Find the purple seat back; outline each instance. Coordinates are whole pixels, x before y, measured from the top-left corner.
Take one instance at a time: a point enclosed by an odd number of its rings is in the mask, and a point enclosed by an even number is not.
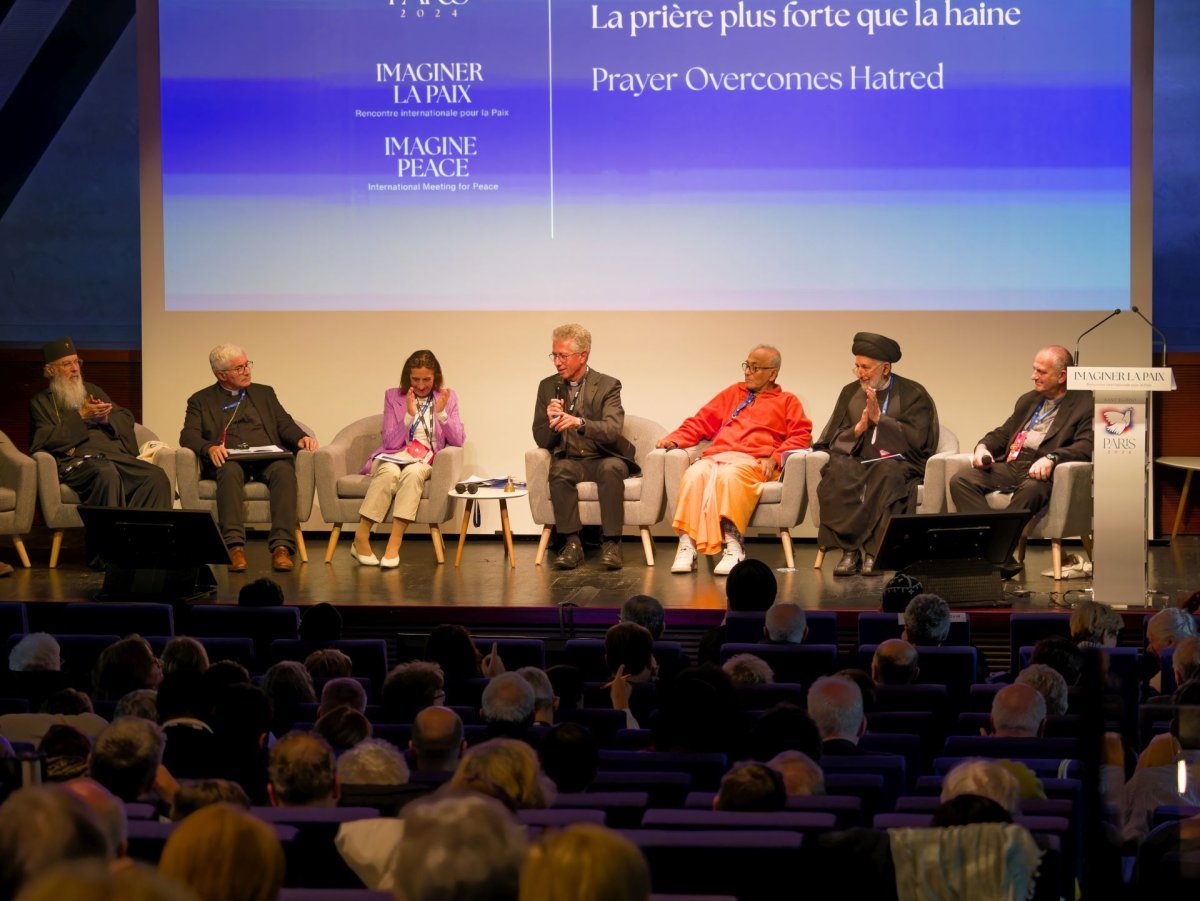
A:
[[[1027,646],[1031,647],[1043,638],[1057,635],[1070,638],[1070,612],[1038,612],[1036,613],[1015,613],[1010,616],[1009,626],[1010,634],[1010,670],[1015,673],[1025,665],[1019,662],[1019,649]]]
[[[68,603],[56,611],[59,631],[81,634],[109,634],[114,633],[124,636],[129,634],[174,636],[175,632],[174,616],[171,605],[158,603],[122,603],[93,601],[84,603]]]
[[[836,827],[837,819],[833,813],[804,811],[746,812],[686,809],[651,809],[646,811],[642,820],[642,828],[690,829],[757,829],[786,830],[804,833],[829,831]]]
[[[491,653],[493,642],[497,647],[497,652],[504,664],[506,670],[511,672],[523,667],[529,666],[546,669],[545,645],[542,639],[489,637],[483,636],[474,636],[474,643],[480,654],[485,655]]]
[[[891,613],[876,611],[863,611],[858,618],[858,643],[876,645],[886,640],[901,637],[904,628],[903,613]],[[952,613],[949,632],[944,644],[950,646],[970,645],[970,619],[965,615],[956,615]]]
[[[530,809],[517,811],[517,820],[524,825],[542,828],[562,828],[578,823],[586,823],[603,826],[608,823],[605,811],[598,809],[576,808],[566,808],[564,809]]]
[[[657,893],[711,893],[733,895],[741,901],[763,901],[780,897],[780,874],[795,873],[801,865],[802,834],[780,830],[737,829],[733,830],[680,830],[640,829],[619,831],[641,850],[649,865],[653,891]]]
[[[777,682],[797,683],[809,687],[818,677],[836,672],[838,665],[838,650],[836,644],[767,644],[727,642],[720,647],[720,660],[722,664],[731,657],[740,654],[752,654],[766,661],[773,671]]]

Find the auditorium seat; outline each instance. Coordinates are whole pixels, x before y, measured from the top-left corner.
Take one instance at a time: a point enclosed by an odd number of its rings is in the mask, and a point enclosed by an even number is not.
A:
[[[834,828],[841,829],[865,825],[862,799],[847,795],[836,795],[827,794],[806,796],[796,795],[787,797],[785,810],[793,812],[807,812],[831,814],[836,820]],[[686,809],[712,811],[717,792],[692,792],[686,798],[684,806]]]
[[[600,747],[608,746],[615,738],[618,731],[625,728],[627,723],[625,711],[599,708],[560,709],[555,712],[555,723],[573,722],[587,728],[592,734]]]
[[[666,428],[644,417],[625,414],[623,434],[635,447],[635,458],[641,472],[624,480],[623,523],[639,529],[647,566],[654,566],[654,549],[650,528],[662,520],[664,509],[664,472],[666,451],[655,447],[658,440],[666,434]],[[550,452],[542,448],[536,448],[525,452],[525,468],[528,497],[532,519],[542,529],[534,565],[542,564],[555,522],[549,491]],[[592,481],[578,482],[579,514],[582,525],[600,525],[600,508],[596,483]]]
[[[747,644],[727,642],[720,647],[720,660],[722,664],[731,657],[740,654],[752,654],[766,661],[771,668],[778,682],[797,683],[808,687],[819,677],[836,672],[838,667],[838,649],[836,645]]]
[[[0,637],[6,638],[13,635],[23,635],[29,632],[26,604],[14,602],[0,603]],[[7,667],[7,657],[3,663]]]
[[[876,755],[823,756],[820,762],[821,768],[826,774],[827,791],[834,792],[829,777],[833,775],[851,774],[857,776],[877,776],[882,778],[882,788],[879,803],[875,810],[891,810],[896,799],[907,790],[909,783],[906,762],[903,756],[889,755]]]
[[[656,807],[678,807],[683,805],[688,794],[692,789],[692,778],[690,773],[680,770],[636,771],[603,770],[598,771],[589,791],[608,793],[643,793],[648,795],[648,803]]]
[[[91,694],[93,689],[93,670],[100,655],[106,647],[120,640],[119,636],[112,634],[105,635],[53,634],[60,647],[61,671],[70,685]],[[6,678],[6,682],[13,685],[34,677],[44,677],[43,673],[10,673]],[[21,636],[9,636],[4,653],[4,663],[7,668],[8,656]]]
[[[375,693],[379,692],[388,671],[387,645],[385,639],[366,638],[362,639],[344,639],[333,641],[313,641],[298,639],[275,639],[269,646],[269,659],[272,663],[289,660],[302,662],[314,651],[325,649],[336,649],[346,654],[352,661],[352,675],[370,680],[369,684]],[[377,695],[369,695],[373,700],[377,700]]]
[[[729,611],[725,618],[725,640],[731,643],[754,643],[764,640],[765,611]],[[806,610],[806,624],[809,630],[804,643],[838,645],[837,613],[830,611],[814,611]]]
[[[807,688],[804,684],[778,681],[773,683],[738,685],[734,685],[734,697],[740,709],[748,711],[765,711],[779,703],[791,703],[805,710],[807,699]]]
[[[181,623],[181,633],[200,637],[248,637],[254,642],[256,659],[264,662],[270,659],[269,647],[272,641],[279,639],[297,639],[299,634],[300,608],[289,606],[259,607],[243,607],[232,605],[194,605],[188,609],[187,623]]]
[[[546,669],[545,645],[543,639],[474,636],[475,646],[481,655],[490,654],[494,643],[497,648],[497,652],[507,671],[511,671],[528,666]]]
[[[565,642],[563,650],[564,662],[578,669],[585,680],[591,681],[608,680],[612,675],[606,663],[604,638],[594,639],[570,639]],[[683,647],[679,642],[658,640],[653,643],[653,655],[662,672],[678,673],[686,656]],[[504,658],[509,670],[508,660]]]
[[[584,823],[602,826],[607,825],[607,816],[604,810],[575,807],[568,808],[534,809],[517,810],[516,817],[520,823],[528,827],[535,827],[542,830],[551,829],[561,829],[575,824]]]
[[[803,833],[817,833],[834,829],[838,820],[834,814],[816,811],[800,811],[790,810],[766,812],[725,811],[694,809],[655,809],[647,809],[642,819],[642,828],[724,830],[749,829],[785,830]]]
[[[650,794],[643,791],[600,791],[590,790],[586,792],[572,793],[557,793],[551,805],[552,810],[581,809],[604,812],[606,824],[614,828],[635,828],[641,821],[642,814],[650,805]]]
[[[858,615],[858,644],[877,645],[886,640],[901,638],[904,627],[904,613],[890,613],[874,611],[864,611]],[[949,646],[958,646],[969,645],[971,636],[969,617],[962,611],[953,611],[950,615],[950,625],[948,634],[943,644]]]
[[[29,569],[31,565],[23,539],[32,526],[37,492],[37,464],[32,458],[22,453],[4,433],[0,431],[0,535],[10,535],[22,567]],[[1,627],[0,634],[5,634]]]
[[[1010,636],[1010,671],[1016,674],[1022,666],[1019,659],[1019,649],[1027,646],[1031,647],[1044,637],[1059,636],[1070,638],[1070,614],[1066,612],[1037,612],[1035,613],[1015,613],[1010,616],[1009,628]]]
[[[243,666],[253,675],[256,671],[256,662],[253,642],[250,638],[231,637],[195,636],[195,640],[204,647],[210,664],[223,660],[230,660]],[[163,635],[144,635],[156,654],[161,657],[163,650],[172,637]]]
[[[58,614],[58,627],[61,631],[79,634],[117,634],[124,636],[136,633],[140,635],[175,636],[174,618],[171,605],[156,603],[107,603],[93,602],[64,604]]]
[[[326,888],[363,888],[362,883],[343,860],[333,841],[342,823],[379,816],[379,810],[367,807],[303,808],[283,808],[254,806],[250,813],[272,825],[285,825],[298,829],[295,841],[300,867],[288,866],[284,882],[293,887]]]
[[[932,684],[945,686],[952,703],[960,705],[965,703],[976,675],[977,661],[977,650],[971,646],[923,646],[917,646],[918,658],[918,684]],[[876,645],[860,645],[857,654],[859,667],[869,672],[872,660],[876,649]]]

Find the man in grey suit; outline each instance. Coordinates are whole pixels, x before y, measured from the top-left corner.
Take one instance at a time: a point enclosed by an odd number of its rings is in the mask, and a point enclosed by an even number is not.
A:
[[[1049,501],[1053,484],[1053,470],[1059,462],[1091,461],[1093,448],[1092,401],[1090,393],[1066,390],[1067,369],[1072,360],[1070,352],[1062,346],[1049,346],[1039,351],[1034,360],[1031,377],[1035,388],[1018,399],[1007,421],[980,439],[972,455],[972,469],[952,478],[949,489],[959,512],[989,512],[986,496],[991,490],[1012,493],[1010,510],[1028,510],[1037,515]],[[1021,564],[1014,559],[1005,564],[1001,571],[1007,578],[1020,572]]]
[[[620,381],[589,368],[591,333],[579,324],[568,324],[553,330],[551,359],[557,372],[539,383],[532,430],[536,445],[551,452],[549,487],[557,531],[566,541],[554,564],[561,569],[575,569],[584,559],[578,503],[578,482],[593,481],[597,483],[604,543],[600,562],[609,569],[620,569],[623,564],[622,544],[624,479],[638,471],[633,444],[622,435],[624,420]]]
[[[317,439],[307,435],[282,406],[270,386],[252,384],[252,363],[238,345],[220,344],[210,352],[209,361],[217,382],[189,397],[179,445],[192,450],[201,461],[203,477],[216,480],[218,524],[231,558],[230,572],[242,572],[248,567],[244,553],[245,534],[243,508],[245,481],[256,480],[265,483],[269,488],[272,525],[268,539],[275,571],[292,571],[297,521],[297,482],[293,458],[251,459],[230,459],[230,449],[276,445],[292,453],[300,449],[317,450]]]

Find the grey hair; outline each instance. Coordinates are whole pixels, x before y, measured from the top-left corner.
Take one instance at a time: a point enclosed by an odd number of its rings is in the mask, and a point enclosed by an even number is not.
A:
[[[81,799],[57,785],[39,785],[17,789],[0,807],[0,897],[15,897],[22,886],[38,875],[65,861],[89,858],[113,859],[116,855],[97,816]]]
[[[1047,715],[1059,715],[1067,713],[1068,697],[1068,688],[1064,677],[1056,670],[1045,664],[1031,664],[1021,671],[1015,679],[1015,683],[1027,685],[1039,692],[1044,697]]]
[[[838,738],[856,741],[864,717],[862,693],[857,684],[847,678],[839,676],[825,676],[817,679],[810,688],[807,695],[807,710],[816,725],[822,740]]]
[[[1009,770],[995,761],[975,758],[964,761],[956,765],[944,776],[940,799],[943,803],[964,794],[978,795],[995,801],[1011,814],[1018,811],[1020,796],[1019,782]]]
[[[528,666],[516,670],[517,675],[524,679],[530,686],[533,692],[535,708],[552,708],[554,699],[554,689],[546,673],[540,668],[533,666]]]
[[[61,667],[61,651],[58,641],[51,635],[44,632],[36,632],[25,635],[11,650],[9,660],[9,670],[14,671],[59,671]]]
[[[556,342],[561,341],[571,341],[576,353],[590,352],[592,340],[591,332],[581,325],[576,323],[569,323],[555,328],[552,333],[552,340]]]
[[[165,736],[157,724],[139,717],[122,717],[101,730],[95,739],[88,765],[90,777],[126,802],[134,801],[151,787],[160,764],[165,744]]]
[[[781,752],[767,762],[768,766],[780,773],[784,780],[786,792],[790,796],[825,795],[824,773],[820,766],[807,755],[797,750],[789,750]]]
[[[535,697],[533,689],[527,681],[515,673],[503,673],[494,677],[489,681],[482,694],[482,706],[485,719],[491,722],[499,722],[520,724],[529,722],[534,714]]]
[[[767,350],[771,355],[769,362],[771,368],[779,369],[781,366],[781,354],[777,347],[772,345],[763,343],[759,344],[752,348],[750,354],[758,350]]]
[[[916,596],[910,601],[904,612],[904,619],[908,642],[915,644],[939,644],[948,637],[950,626],[950,610],[945,600],[935,594],[925,593]]]
[[[1073,355],[1068,349],[1060,345],[1051,345],[1043,348],[1042,353],[1047,353],[1053,357],[1055,366],[1055,372],[1062,372],[1073,363]]]
[[[407,901],[487,901],[517,898],[520,868],[529,845],[525,830],[497,800],[474,793],[460,795],[448,794],[429,801],[419,801],[407,806],[404,811],[405,835],[394,858],[395,886]]]
[[[1196,634],[1195,624],[1191,614],[1184,610],[1172,607],[1161,610],[1152,616],[1146,627],[1147,636],[1154,644],[1172,638],[1177,642],[1182,639]]]
[[[1175,646],[1173,654],[1173,666],[1179,677],[1177,681],[1181,684],[1194,678],[1200,674],[1200,637],[1194,636],[1182,640]]]
[[[245,355],[245,351],[237,345],[228,343],[216,345],[209,353],[210,366],[214,374],[225,371],[231,361]]]
[[[337,774],[342,784],[367,785],[399,785],[408,783],[410,772],[408,766],[399,750],[389,742],[383,739],[367,738],[343,753],[337,762]]]
[[[138,717],[154,723],[158,723],[158,712],[156,702],[157,692],[153,689],[137,689],[127,693],[120,698],[115,706],[113,716],[115,720],[124,717]]]
[[[807,630],[805,611],[798,605],[790,602],[777,602],[765,612],[765,625],[768,638],[773,641],[784,641],[795,644],[801,643]]]
[[[365,713],[367,698],[365,690],[360,682],[352,677],[336,677],[326,682],[322,690],[319,706],[318,716],[327,712],[339,706],[348,706],[361,713]]]
[[[774,672],[766,661],[754,654],[744,653],[731,656],[721,667],[735,685],[768,684],[774,683]]]

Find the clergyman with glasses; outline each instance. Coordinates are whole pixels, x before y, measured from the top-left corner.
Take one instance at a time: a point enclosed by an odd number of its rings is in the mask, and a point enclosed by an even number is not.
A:
[[[688,573],[696,569],[698,554],[723,554],[713,571],[715,575],[727,575],[745,556],[743,534],[767,482],[775,480],[782,471],[784,454],[809,447],[813,427],[799,399],[776,384],[781,364],[781,353],[773,346],[761,344],[752,349],[742,364],[744,379],[723,390],[656,445],[662,449],[690,448],[705,440],[711,442],[685,471],[680,484],[673,526],[680,540],[671,572]]]
[[[550,358],[557,373],[542,380],[538,387],[532,429],[535,445],[550,452],[549,490],[557,530],[564,543],[553,564],[559,569],[574,569],[584,561],[577,484],[589,480],[597,484],[603,540],[601,565],[611,570],[623,567],[621,536],[624,523],[624,479],[638,472],[633,444],[623,435],[624,418],[620,381],[590,368],[591,333],[579,324],[566,324],[553,330]]]
[[[245,571],[244,485],[248,481],[258,481],[268,486],[272,525],[268,537],[274,571],[292,571],[297,523],[297,483],[293,453],[301,449],[316,451],[318,442],[304,431],[283,408],[271,386],[252,383],[252,364],[241,347],[222,343],[211,350],[209,360],[216,382],[189,397],[179,445],[192,450],[201,462],[203,478],[216,480],[217,522],[231,559],[230,572]],[[287,454],[248,454],[248,450],[276,446]]]
[[[163,468],[138,457],[139,451],[134,429],[135,419],[130,411],[114,403],[102,389],[82,377],[83,363],[70,336],[43,345],[44,373],[48,386],[30,401],[31,435],[30,453],[45,451],[56,457],[60,482],[75,490],[83,504],[116,507],[171,508],[173,499],[169,480]]]
[[[875,558],[886,522],[891,515],[915,512],[917,488],[924,474],[926,461],[937,450],[939,426],[935,402],[921,384],[893,373],[892,366],[902,358],[899,343],[883,335],[859,331],[852,341],[855,380],[841,389],[832,414],[814,448],[829,451],[829,461],[823,469],[817,492],[820,508],[818,543],[821,548],[839,547],[842,551],[834,576],[876,575]]]

